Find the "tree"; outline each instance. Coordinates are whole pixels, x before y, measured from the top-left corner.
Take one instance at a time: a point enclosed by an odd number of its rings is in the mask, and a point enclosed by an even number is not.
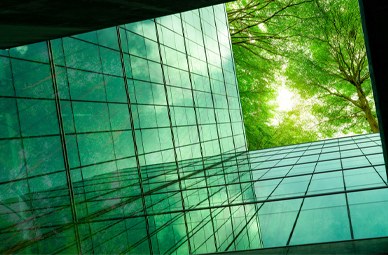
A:
[[[300,36],[295,40],[291,48],[286,48],[288,61],[286,74],[288,78],[288,85],[297,89],[306,98],[313,98],[316,102],[313,108],[313,114],[318,120],[316,126],[326,136],[332,136],[337,132],[347,133],[352,132],[357,133],[370,132],[379,132],[372,94],[367,61],[358,5],[357,1],[345,0],[317,1],[309,9],[310,14],[315,19],[303,20],[298,28],[294,28]]]
[[[282,69],[285,60],[279,46],[292,37],[289,33],[290,29],[298,24],[302,19],[308,19],[300,9],[304,4],[313,2],[313,0],[241,0],[227,4],[230,28],[240,93],[247,139],[249,149],[253,150],[284,145],[291,143],[308,142],[299,136],[292,136],[280,128],[292,127],[290,118],[282,120],[277,127],[270,124],[276,110],[275,100],[277,95],[276,85],[277,81],[276,77]]]
[[[311,19],[311,17],[306,16],[300,7],[304,5],[313,3],[314,0],[241,0],[228,4],[228,17],[231,35],[232,44],[241,50],[244,49],[248,53],[253,54],[262,59],[267,60],[274,60],[272,56],[282,55],[282,51],[279,51],[278,42],[282,42],[294,36],[288,32],[303,20]]]

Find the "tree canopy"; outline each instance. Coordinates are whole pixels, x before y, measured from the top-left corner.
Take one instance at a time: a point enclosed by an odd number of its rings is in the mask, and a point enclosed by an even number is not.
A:
[[[228,15],[238,78],[248,144],[250,149],[256,149],[317,140],[319,138],[330,138],[337,134],[379,132],[374,106],[358,5],[357,0],[240,0],[227,4]],[[277,88],[280,84],[278,76],[282,76],[288,89],[295,91],[300,97],[299,102],[291,111],[276,114],[281,117],[278,125],[271,124],[270,119],[274,118],[277,106],[273,102],[277,95]],[[313,117],[309,119],[303,118],[306,111]],[[308,106],[303,100],[309,101]]]

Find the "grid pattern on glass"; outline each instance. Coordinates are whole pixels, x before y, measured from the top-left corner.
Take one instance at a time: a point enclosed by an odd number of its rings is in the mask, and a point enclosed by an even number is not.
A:
[[[386,236],[387,179],[378,133],[247,152],[236,78],[224,4],[202,9],[16,48],[0,52],[1,69],[0,76],[0,165],[2,172],[0,183],[0,229],[1,251],[9,253],[89,253],[170,254],[207,253]]]
[[[195,253],[217,251],[230,243],[225,241],[216,246],[214,232],[222,235],[225,228],[233,228],[232,216],[251,212],[241,208],[217,211],[206,209],[200,212],[162,214],[167,210],[183,210],[206,204],[210,207],[210,198],[220,191],[207,190],[207,196],[192,200],[195,195],[189,187],[207,187],[207,180],[192,183],[190,178],[198,175],[204,177],[213,173],[212,166],[221,164],[238,152],[247,151],[225,9],[223,5],[203,9],[120,26],[0,51],[1,69],[0,105],[1,111],[0,153],[2,174],[0,178],[2,227],[1,238],[5,244],[3,248],[6,252],[55,253],[93,252],[106,253],[130,252],[135,253],[178,253],[184,251]],[[166,230],[177,233],[174,247],[164,247],[163,234]],[[123,242],[122,246],[112,247],[113,242]],[[231,191],[223,191],[225,196],[232,196]],[[231,235],[222,238],[230,241]],[[213,232],[205,231],[209,227]]]

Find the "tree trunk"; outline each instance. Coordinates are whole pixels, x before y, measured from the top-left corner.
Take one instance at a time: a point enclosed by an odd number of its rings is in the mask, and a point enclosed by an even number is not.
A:
[[[361,84],[356,84],[357,91],[361,106],[361,109],[364,111],[366,119],[368,122],[373,133],[378,133],[379,131],[379,127],[377,122],[375,118],[372,113],[370,106],[365,94],[362,89]]]

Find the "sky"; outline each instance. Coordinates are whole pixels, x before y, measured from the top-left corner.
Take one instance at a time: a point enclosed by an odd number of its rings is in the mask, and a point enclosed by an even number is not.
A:
[[[275,118],[271,119],[271,125],[278,125],[279,122],[278,117],[278,112],[283,111],[291,111],[294,103],[294,97],[293,99],[294,93],[286,89],[284,85],[283,85],[278,88],[278,95],[276,99],[276,104],[277,102],[278,106],[277,110],[275,114]]]
[[[278,96],[276,100],[276,102],[279,106],[278,111],[288,111],[292,110],[293,103],[294,103],[293,99],[294,93],[293,93],[285,88],[284,86],[283,86],[278,89]]]

